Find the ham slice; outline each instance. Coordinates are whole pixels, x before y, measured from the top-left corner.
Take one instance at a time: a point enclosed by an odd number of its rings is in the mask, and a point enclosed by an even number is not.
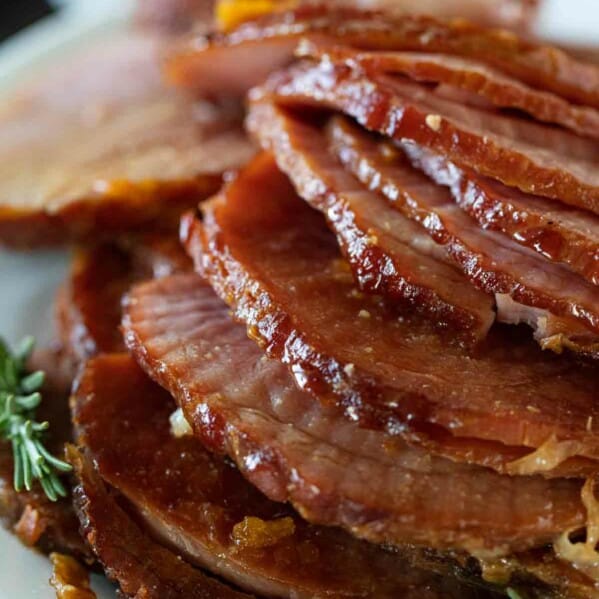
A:
[[[83,534],[101,564],[108,578],[119,585],[121,593],[127,597],[155,599],[251,599],[251,595],[236,591],[186,563],[174,552],[160,545],[147,533],[142,530],[135,520],[119,502],[119,498],[107,487],[98,474],[91,459],[84,453],[71,446],[67,455],[74,468],[78,483],[75,489],[75,504]]]
[[[239,70],[239,59],[244,59],[245,73],[241,80],[250,85],[259,83],[265,72],[291,60],[293,49],[300,36],[322,34],[336,38],[340,43],[360,49],[386,51],[409,51],[448,54],[478,60],[535,88],[544,89],[577,103],[599,108],[599,67],[579,61],[559,49],[525,40],[509,32],[484,28],[462,20],[442,21],[432,17],[414,16],[400,16],[395,18],[369,13],[333,10],[321,7],[302,7],[296,10],[268,15],[243,24],[227,34],[211,39],[193,37],[174,51],[168,65],[168,73],[177,84],[201,89],[205,83],[204,74],[214,71],[214,65],[218,64],[221,80],[232,81]],[[260,43],[265,43],[271,52],[261,49]],[[250,76],[252,71],[256,72],[256,77]],[[229,71],[231,76],[223,77]]]
[[[279,101],[291,105],[315,105],[339,110],[356,119],[362,126],[400,141],[412,141],[482,174],[532,193],[561,200],[565,203],[599,212],[599,172],[596,167],[599,147],[591,140],[578,137],[566,131],[461,104],[432,93],[425,87],[383,74],[369,75],[325,62],[317,66],[297,65],[272,77],[264,89],[254,91],[253,98],[273,94]]]
[[[253,105],[248,120],[248,126],[264,147],[272,149],[279,167],[289,176],[299,194],[312,205],[323,212],[339,241],[344,254],[350,263],[361,289],[389,297],[426,315],[443,329],[461,332],[464,339],[479,341],[485,336],[494,319],[492,297],[475,289],[454,267],[444,262],[444,252],[427,234],[425,230],[401,215],[389,210],[382,198],[377,194],[366,189],[344,169],[341,163],[329,154],[326,139],[319,128],[292,116],[284,110],[268,103]]]
[[[121,333],[118,328],[121,320],[121,299],[134,282],[156,276],[163,276],[176,272],[191,269],[191,265],[175,236],[163,236],[148,235],[140,237],[127,239],[118,244],[100,244],[77,250],[68,279],[57,296],[57,324],[62,345],[76,363],[82,362],[99,353],[117,352],[124,350]]]
[[[175,229],[180,213],[219,189],[222,170],[240,165],[252,154],[252,148],[230,115],[205,102],[196,103],[165,88],[156,56],[165,47],[161,36],[128,32],[99,41],[85,52],[51,68],[36,80],[15,90],[0,112],[0,243],[23,247],[82,240],[140,229]]]
[[[457,437],[468,437],[537,448],[554,434],[560,440],[580,441],[580,454],[596,459],[598,446],[593,423],[597,420],[596,392],[597,368],[545,354],[521,338],[521,332],[496,329],[482,349],[473,354],[443,342],[427,322],[405,316],[383,306],[377,297],[356,297],[353,281],[321,216],[313,212],[294,192],[287,179],[275,168],[271,157],[264,155],[249,165],[222,196],[205,207],[203,221],[187,222],[183,234],[197,269],[209,279],[219,295],[234,308],[236,318],[245,323],[251,336],[257,340],[269,355],[286,363],[300,386],[342,406],[348,417],[369,427],[399,432],[421,421],[443,427]]]
[[[485,228],[500,231],[508,235],[515,241],[556,262],[562,262],[595,285],[599,285],[599,218],[592,213],[565,206],[561,203],[522,193],[485,177],[478,175],[470,169],[461,168],[454,163],[413,143],[399,144],[414,166],[422,170],[437,184],[447,186],[456,202]]]
[[[586,281],[562,265],[549,261],[502,235],[491,231],[483,231],[476,222],[455,205],[450,193],[429,180],[411,167],[400,153],[390,157],[387,143],[379,141],[348,121],[336,119],[329,130],[335,154],[364,184],[383,193],[394,208],[423,225],[437,242],[444,245],[449,256],[477,286],[491,293],[507,294],[518,303],[544,310],[573,321],[572,334],[578,335],[580,326],[588,328],[588,335],[599,333],[599,288]],[[502,320],[513,321],[509,316]]]
[[[521,110],[539,121],[560,125],[581,135],[599,139],[599,111],[593,108],[575,105],[552,93],[534,89],[476,60],[446,55],[409,52],[364,52],[333,44],[331,40],[307,39],[298,47],[298,55],[345,64],[351,68],[360,68],[372,72],[381,72],[406,76],[418,82],[448,86],[468,93],[492,106]]]
[[[170,396],[147,378],[128,355],[107,355],[91,360],[82,376],[74,400],[74,420],[88,459],[93,461],[101,478],[127,499],[147,530],[187,560],[248,591],[271,597],[305,598],[333,596],[338,597],[419,597],[424,584],[430,589],[431,597],[475,597],[475,592],[451,576],[445,579],[416,567],[408,560],[410,550],[393,553],[354,538],[339,529],[318,527],[305,522],[289,506],[270,501],[244,480],[238,471],[222,458],[208,452],[191,436],[174,437],[169,429],[169,417],[174,405]]]
[[[484,468],[455,463],[429,455],[383,433],[359,429],[354,422],[345,422],[333,407],[320,405],[312,396],[297,388],[283,364],[268,358],[247,337],[243,327],[231,322],[228,309],[205,283],[193,275],[180,275],[136,286],[130,295],[123,324],[128,346],[147,373],[173,393],[196,433],[208,447],[230,454],[245,476],[272,499],[292,502],[304,517],[316,522],[341,525],[369,540],[400,544],[410,541],[437,547],[457,546],[479,553],[501,553],[509,547],[529,545],[531,537],[544,536],[537,527],[561,527],[562,496],[570,518],[579,504],[579,481],[502,476]]]

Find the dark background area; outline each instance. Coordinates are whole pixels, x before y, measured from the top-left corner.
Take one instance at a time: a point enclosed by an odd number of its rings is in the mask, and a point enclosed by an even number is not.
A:
[[[0,0],[0,42],[4,40],[21,29],[33,23],[43,17],[57,10],[44,0]]]

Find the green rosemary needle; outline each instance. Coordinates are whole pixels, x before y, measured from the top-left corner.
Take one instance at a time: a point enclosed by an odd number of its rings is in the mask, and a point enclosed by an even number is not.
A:
[[[34,418],[36,408],[40,405],[42,398],[40,390],[44,382],[45,375],[41,370],[29,374],[26,369],[26,363],[34,347],[34,339],[29,337],[24,339],[15,351],[11,352],[7,344],[0,338],[0,437],[11,443],[14,463],[14,486],[16,491],[31,490],[34,479],[38,480],[47,497],[52,501],[67,495],[66,490],[59,478],[59,473],[71,471],[71,465],[51,455],[43,444],[44,433],[50,427],[48,422],[36,422]]]

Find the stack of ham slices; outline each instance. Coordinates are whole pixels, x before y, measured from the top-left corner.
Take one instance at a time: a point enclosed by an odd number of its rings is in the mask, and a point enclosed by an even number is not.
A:
[[[224,174],[224,187],[181,218],[180,243],[159,226],[131,218],[126,237],[114,238],[80,249],[57,303],[63,359],[81,370],[70,399],[76,444],[68,450],[76,472],[75,507],[92,553],[127,597],[253,597],[599,598],[599,272],[599,68],[510,33],[465,22],[314,5],[262,15],[209,35],[176,40],[163,66],[168,81],[221,111],[246,100],[245,127],[256,154],[235,123],[210,132],[211,148],[229,135],[231,155],[207,152],[205,161],[224,166],[207,170],[189,160],[181,176],[203,188],[185,192],[179,211],[205,196],[231,162],[238,170]],[[191,134],[185,134],[185,157],[197,156]],[[97,203],[70,193],[77,206]]]

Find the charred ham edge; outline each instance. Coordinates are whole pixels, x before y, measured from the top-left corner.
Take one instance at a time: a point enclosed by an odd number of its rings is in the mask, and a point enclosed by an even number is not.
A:
[[[128,32],[97,44],[81,55],[61,62],[30,85],[21,87],[8,99],[0,117],[0,243],[18,247],[34,247],[76,241],[97,241],[99,237],[141,230],[176,231],[179,215],[219,189],[223,170],[243,163],[253,151],[237,124],[233,127],[227,114],[206,103],[195,103],[165,88],[155,56],[164,43],[160,36]],[[224,126],[218,123],[220,116],[227,122]]]
[[[121,317],[121,299],[135,281],[167,275],[192,268],[191,262],[182,249],[175,235],[159,235],[147,234],[140,236],[132,236],[110,243],[102,243],[78,249],[75,254],[68,278],[59,291],[56,307],[57,326],[63,347],[67,350],[75,363],[80,363],[97,354],[123,351],[124,347],[119,328]]]
[[[156,599],[244,599],[252,596],[234,590],[189,565],[176,554],[154,542],[150,536],[142,530],[134,520],[121,506],[119,498],[101,479],[90,458],[86,453],[71,446],[68,453],[69,459],[74,467],[78,483],[75,489],[75,504],[81,525],[83,535],[103,566],[107,576],[119,585],[121,591],[126,597]]]
[[[328,10],[324,7],[304,7],[296,10],[273,14],[245,23],[227,34],[218,35],[211,39],[193,37],[170,58],[167,70],[172,80],[181,85],[200,87],[203,80],[204,69],[217,62],[222,69],[235,68],[235,58],[242,54],[254,64],[255,60],[261,61],[257,74],[261,76],[276,66],[281,66],[291,61],[291,54],[299,37],[309,34],[325,34],[338,40],[338,42],[361,50],[435,52],[475,59],[529,85],[531,88],[544,89],[577,103],[599,108],[599,68],[595,65],[577,60],[561,50],[519,38],[513,33],[504,30],[483,28],[462,19],[443,21],[427,16],[412,16],[412,15],[390,18],[388,15],[356,11]],[[270,56],[260,50],[260,43],[279,42],[279,46],[271,49]],[[251,84],[259,82],[257,78],[244,80]],[[278,49],[279,53],[275,56],[272,49]]]
[[[543,353],[513,328],[492,330],[487,343],[473,355],[442,342],[426,321],[398,314],[384,306],[373,296],[356,297],[354,283],[322,218],[297,197],[287,179],[276,169],[272,158],[264,154],[250,164],[218,200],[205,206],[203,223],[187,221],[183,234],[197,269],[208,278],[219,295],[234,308],[235,318],[245,323],[251,336],[273,357],[281,360],[290,368],[300,386],[342,406],[349,417],[367,427],[383,429],[395,435],[420,423],[444,427],[456,437],[478,438],[516,446],[540,447],[553,433],[561,440],[579,440],[585,448],[584,456],[597,459],[597,442],[588,422],[596,419],[596,368]]]
[[[350,68],[406,76],[418,82],[445,85],[472,94],[474,98],[500,108],[518,109],[541,121],[560,125],[586,137],[599,139],[599,111],[593,108],[574,105],[552,93],[534,89],[476,60],[439,54],[406,52],[363,52],[336,44],[334,39],[312,37],[303,39],[296,51],[297,56],[346,64]]]
[[[558,199],[567,204],[599,212],[599,175],[595,166],[598,154],[597,145],[591,140],[579,137],[567,131],[466,105],[443,98],[423,86],[382,74],[366,75],[343,66],[322,63],[318,65],[298,64],[272,76],[264,88],[254,90],[253,98],[258,99],[263,95],[273,95],[278,102],[296,106],[316,106],[338,110],[357,119],[362,126],[398,140],[413,141],[465,166],[527,192]]]
[[[351,265],[360,288],[371,293],[380,293],[405,306],[422,312],[442,329],[449,328],[471,342],[480,340],[485,337],[495,317],[492,297],[474,288],[458,270],[444,262],[444,252],[430,238],[424,229],[398,213],[388,209],[380,195],[364,188],[328,151],[326,139],[319,128],[299,119],[270,103],[252,105],[246,125],[266,150],[271,148],[280,169],[289,176],[300,196],[326,215],[329,225],[336,234],[343,252]]]
[[[536,251],[548,259],[563,263],[595,285],[599,285],[599,219],[595,214],[566,206],[558,202],[526,194],[485,177],[479,175],[470,169],[462,168],[440,155],[433,153],[414,143],[400,143],[399,145],[409,158],[412,164],[424,172],[436,183],[449,188],[455,201],[484,228],[503,232],[518,243]]]
[[[211,454],[194,437],[174,438],[169,429],[169,417],[174,405],[169,394],[149,380],[128,355],[104,355],[89,362],[75,394],[74,417],[81,443],[104,481],[125,497],[144,522],[144,528],[182,554],[190,562],[201,566],[242,587],[267,596],[292,597],[336,596],[341,597],[417,597],[423,585],[430,585],[434,597],[459,597],[461,592],[468,593],[466,587],[455,580],[443,583],[437,575],[412,566],[401,551],[395,554],[354,538],[339,529],[317,527],[306,523],[287,506],[269,501],[224,460]],[[220,303],[210,290],[204,286],[216,302]],[[419,554],[408,550],[406,556]],[[225,307],[222,318],[226,321]]]
[[[320,524],[339,525],[368,540],[399,545],[412,541],[426,546],[464,548],[479,554],[499,555],[512,547],[529,546],[532,539],[543,535],[537,526],[561,528],[563,519],[579,518],[581,482],[502,476],[487,469],[454,463],[406,446],[400,439],[394,440],[382,433],[363,430],[296,387],[284,365],[264,357],[260,349],[247,338],[243,327],[230,321],[228,309],[198,277],[181,275],[136,286],[129,299],[124,322],[127,345],[147,373],[173,393],[198,437],[211,448],[231,455],[245,476],[273,500],[291,501],[304,517]],[[234,381],[227,375],[233,367],[237,373]]]
[[[436,242],[444,246],[449,257],[476,286],[490,293],[508,295],[519,304],[547,311],[551,314],[570,320],[573,335],[579,335],[581,328],[587,328],[589,337],[599,333],[599,289],[560,264],[548,260],[499,233],[481,229],[475,221],[456,206],[449,192],[433,182],[412,167],[401,153],[390,155],[388,145],[377,140],[355,125],[344,119],[334,119],[329,130],[332,150],[345,166],[369,188],[379,191],[388,199],[391,207],[424,226]],[[497,319],[511,321],[512,316],[499,313]]]

